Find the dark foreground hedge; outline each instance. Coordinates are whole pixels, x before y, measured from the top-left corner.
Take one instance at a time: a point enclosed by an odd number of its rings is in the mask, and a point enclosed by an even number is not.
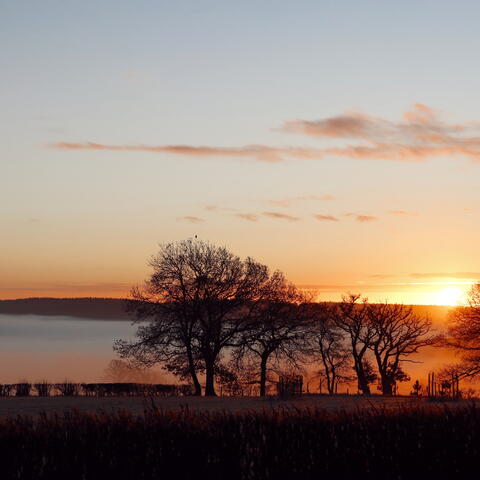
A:
[[[39,479],[203,479],[313,479],[364,478],[401,479],[476,478],[480,473],[480,411],[472,406],[467,408],[433,408],[429,410],[361,411],[330,416],[321,411],[294,411],[251,413],[241,415],[151,411],[140,418],[124,412],[115,414],[88,414],[76,412],[37,418],[20,417],[0,420],[0,478]]]

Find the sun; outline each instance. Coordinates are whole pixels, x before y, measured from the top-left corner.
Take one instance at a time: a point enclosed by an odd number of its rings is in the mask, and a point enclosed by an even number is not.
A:
[[[465,292],[459,288],[455,287],[449,287],[443,289],[439,291],[435,294],[435,305],[455,306],[459,304]]]

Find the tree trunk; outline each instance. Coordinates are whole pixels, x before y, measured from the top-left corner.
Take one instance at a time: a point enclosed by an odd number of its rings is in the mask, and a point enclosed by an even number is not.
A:
[[[393,387],[392,383],[389,378],[384,378],[383,376],[381,380],[382,390],[382,394],[391,396],[393,393]]]
[[[332,395],[336,393],[335,390],[335,378],[333,375],[329,374],[328,376],[327,374],[327,385],[328,393]]]
[[[266,388],[267,368],[267,364],[268,356],[262,356],[261,358],[260,371],[260,395],[261,397],[266,396]]]
[[[189,366],[190,375],[193,383],[194,389],[194,395],[197,396],[201,396],[202,392],[202,389],[196,373],[195,364],[193,358],[192,352],[190,348],[187,348],[187,354]]]
[[[370,387],[369,386],[367,380],[366,382],[365,374],[363,369],[363,365],[361,363],[356,365],[356,370],[358,381],[358,388],[362,393],[364,395],[371,395]]]
[[[206,370],[206,377],[205,392],[205,396],[216,396],[216,394],[214,384],[215,375],[214,374],[214,362],[211,361],[205,362]]]

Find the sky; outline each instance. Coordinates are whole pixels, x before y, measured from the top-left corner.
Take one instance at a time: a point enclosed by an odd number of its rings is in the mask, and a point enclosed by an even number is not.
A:
[[[197,236],[283,271],[297,285],[318,290],[320,299],[338,299],[343,292],[359,292],[373,300],[429,304],[456,303],[471,283],[480,280],[479,232],[480,208],[480,119],[478,90],[480,66],[476,59],[480,46],[480,5],[474,1],[200,1],[0,1],[0,299],[39,296],[127,296],[130,287],[149,275],[147,261],[161,243]]]

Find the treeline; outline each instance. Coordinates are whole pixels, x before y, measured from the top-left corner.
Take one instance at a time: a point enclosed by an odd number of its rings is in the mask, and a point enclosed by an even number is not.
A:
[[[68,316],[92,319],[109,320],[128,320],[128,315],[125,311],[124,304],[124,300],[120,299],[104,298],[25,298],[27,299],[5,300],[0,300],[0,314],[22,315],[29,314],[34,315],[57,316]]]
[[[34,383],[25,381],[15,384],[0,384],[0,397],[10,396],[23,397],[36,396],[40,397],[57,396],[63,396],[67,397],[76,396],[91,396],[100,397],[123,396],[187,396],[193,393],[190,385],[178,385],[131,383],[122,382],[114,383],[76,383],[72,382],[50,383],[46,381]]]
[[[201,375],[205,380],[204,395],[216,395],[217,386],[224,391],[245,391],[248,386],[258,387],[258,393],[264,396],[273,377],[292,375],[304,368],[317,371],[329,393],[336,393],[339,384],[355,382],[360,393],[370,394],[375,383],[384,395],[395,393],[398,382],[409,380],[404,364],[423,347],[435,344],[439,339],[431,333],[431,322],[427,317],[415,314],[412,308],[390,303],[372,304],[358,295],[346,295],[340,303],[317,303],[314,292],[304,292],[286,280],[279,270],[271,273],[267,267],[250,258],[242,260],[225,249],[199,240],[188,240],[161,246],[160,252],[149,261],[153,272],[142,288],[134,288],[126,309],[138,325],[135,341],[117,341],[114,348],[122,357],[142,367],[158,364],[181,379],[190,381],[197,396],[202,394]]]
[[[473,406],[464,408],[442,409],[367,410],[329,415],[319,410],[268,411],[242,414],[191,412],[186,409],[180,412],[153,410],[140,418],[126,412],[89,414],[74,412],[36,418],[18,416],[0,420],[0,457],[3,479],[100,479],[104,478],[127,479],[152,479],[156,478],[257,480],[334,478],[339,479],[440,479],[471,478],[478,469],[478,446],[480,442],[480,411]]]

